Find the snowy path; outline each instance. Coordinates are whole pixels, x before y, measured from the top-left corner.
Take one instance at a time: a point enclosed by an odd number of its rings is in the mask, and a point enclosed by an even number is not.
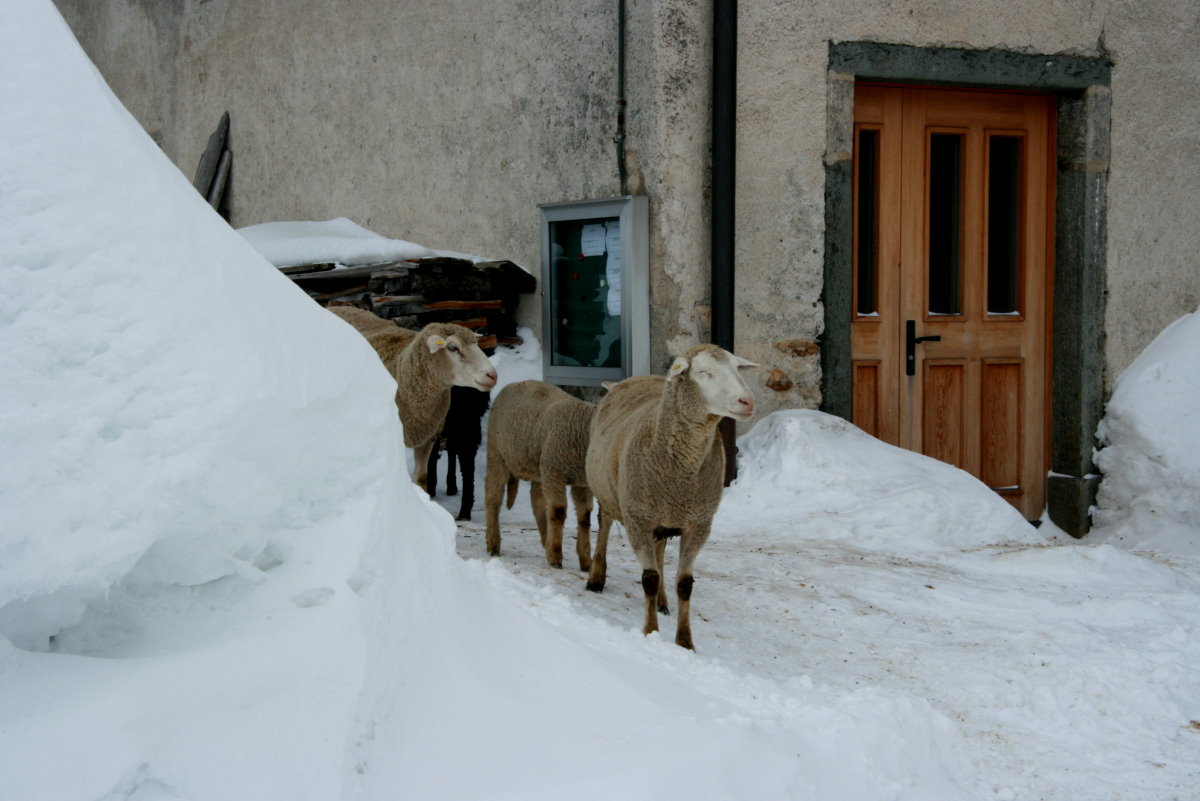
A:
[[[868,687],[925,698],[958,726],[981,798],[1071,800],[1085,798],[1157,801],[1200,798],[1200,725],[1195,722],[1200,694],[1200,587],[1191,571],[1135,556],[1111,547],[1045,546],[903,556],[858,549],[797,526],[757,526],[750,513],[734,528],[722,517],[698,563],[693,619],[699,662],[717,661],[729,669],[783,683],[797,680],[845,691]],[[610,538],[609,586],[601,596],[584,591],[582,573],[572,567],[574,534],[565,535],[566,570],[545,565],[524,487],[512,511],[503,512],[503,555],[496,561],[484,556],[482,510],[458,529],[458,552],[464,559],[486,561],[496,584],[531,608],[565,602],[572,612],[547,618],[561,626],[576,625],[581,617],[609,623],[633,644],[640,640],[640,572],[622,533]],[[669,643],[673,623],[665,621],[662,642]]]

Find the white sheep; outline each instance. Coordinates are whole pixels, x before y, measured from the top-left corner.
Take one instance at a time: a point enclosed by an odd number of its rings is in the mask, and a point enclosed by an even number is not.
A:
[[[581,571],[591,566],[590,539],[590,515],[593,499],[586,483],[585,466],[590,424],[595,408],[593,404],[575,398],[559,388],[534,379],[505,386],[493,402],[488,424],[487,453],[487,472],[485,480],[486,544],[489,555],[499,555],[501,540],[499,521],[500,503],[508,488],[507,506],[511,508],[519,480],[531,481],[530,499],[547,559],[551,566],[561,567],[563,559],[562,543],[567,491],[569,485],[577,523],[577,554]]]
[[[669,537],[680,537],[680,552],[676,586],[679,607],[675,643],[694,650],[690,626],[690,602],[695,558],[707,540],[723,490],[725,455],[716,427],[722,416],[744,421],[752,418],[756,402],[737,369],[758,366],[713,345],[699,345],[674,361],[667,376],[640,376],[613,385],[593,415],[586,465],[587,483],[600,504],[600,523],[587,589],[601,592],[606,578],[607,537],[613,521],[623,522],[631,546],[641,567],[645,603],[644,634],[658,630],[657,611],[668,612],[666,591],[662,581],[665,547]]]
[[[414,481],[422,488],[426,487],[429,455],[443,426],[450,403],[450,386],[470,387],[487,393],[496,385],[497,373],[476,342],[477,336],[465,327],[449,323],[431,323],[418,332],[407,330],[370,312],[353,307],[339,306],[329,310],[358,330],[374,348],[397,382],[395,401],[404,431],[404,444],[414,451]]]

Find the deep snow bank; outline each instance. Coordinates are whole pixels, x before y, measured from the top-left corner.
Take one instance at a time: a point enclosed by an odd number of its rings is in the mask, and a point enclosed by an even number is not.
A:
[[[841,418],[810,410],[786,410],[767,415],[739,440],[739,477],[727,492],[717,515],[733,520],[750,515],[761,521],[781,520],[797,524],[804,537],[828,543],[841,542],[872,551],[953,551],[1003,543],[1039,543],[1044,541],[1015,509],[971,475],[948,464],[882,443]]]
[[[1165,328],[1118,378],[1097,434],[1101,446],[1095,461],[1103,474],[1094,517],[1097,539],[1118,539],[1128,546],[1200,554],[1200,312],[1184,316]]]
[[[246,568],[270,545],[339,512],[352,487],[372,486],[396,459],[378,444],[393,441],[395,422],[370,388],[383,392],[387,379],[348,328],[323,312],[227,228],[113,97],[52,9],[22,2],[4,7],[4,66],[0,80],[6,123],[0,127],[0,252],[4,253],[0,274],[0,425],[4,446],[0,479],[0,632],[31,646],[78,618],[81,601],[101,596],[133,571],[145,581],[197,584]],[[334,416],[359,422],[336,433],[325,424]]]
[[[602,628],[594,640],[549,629],[453,556],[453,522],[406,481],[389,378],[361,337],[306,298],[215,216],[112,96],[48,3],[0,4],[0,267],[0,496],[0,753],[5,756],[0,798],[377,799],[455,797],[560,798],[765,797],[891,799],[965,796],[954,726],[926,702],[901,693],[837,692],[748,681],[659,640]]]

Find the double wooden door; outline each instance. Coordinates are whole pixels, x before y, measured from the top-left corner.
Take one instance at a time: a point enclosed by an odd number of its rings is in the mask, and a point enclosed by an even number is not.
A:
[[[854,306],[851,320],[853,421],[880,439],[962,467],[1004,496],[1030,520],[1042,516],[1048,460],[1049,290],[1052,280],[1053,100],[1040,94],[861,85],[856,89]]]

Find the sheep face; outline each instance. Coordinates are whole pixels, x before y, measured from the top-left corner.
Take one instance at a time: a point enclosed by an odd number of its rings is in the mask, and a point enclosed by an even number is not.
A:
[[[452,385],[472,388],[484,392],[490,391],[497,384],[497,374],[485,355],[477,345],[475,335],[467,329],[456,326],[452,327],[459,330],[440,332],[431,332],[426,336],[425,343],[431,355],[443,351],[449,364]]]
[[[729,417],[741,421],[748,421],[755,413],[755,401],[752,393],[738,372],[738,369],[759,366],[713,345],[691,350],[688,355],[676,358],[668,374],[667,381],[678,381],[688,377],[694,384],[702,402],[709,414]]]

